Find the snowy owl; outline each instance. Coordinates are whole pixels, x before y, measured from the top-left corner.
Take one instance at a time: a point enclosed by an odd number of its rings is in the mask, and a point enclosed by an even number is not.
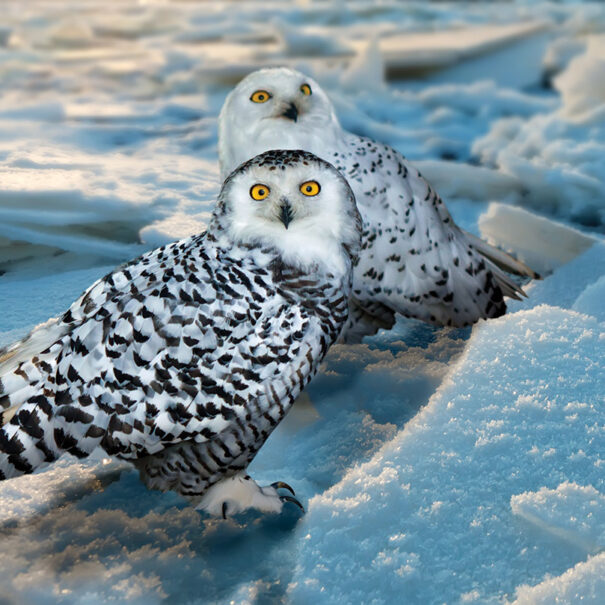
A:
[[[219,154],[222,173],[227,173],[250,156],[270,148],[303,148],[334,164],[348,180],[354,192],[363,221],[362,250],[354,274],[351,322],[357,323],[358,336],[382,326],[391,326],[395,312],[439,325],[464,326],[483,318],[497,317],[505,313],[506,307],[503,296],[517,298],[524,293],[501,269],[519,274],[537,277],[528,267],[456,226],[440,198],[425,179],[393,148],[347,132],[341,128],[329,99],[316,82],[303,74],[288,68],[271,68],[257,71],[244,78],[227,97],[219,118]],[[350,341],[356,340],[356,330],[350,326]]]
[[[269,151],[240,166],[224,182],[208,231],[143,255],[93,284],[62,316],[38,327],[26,339],[0,352],[0,398],[2,425],[0,429],[0,478],[5,479],[30,472],[57,459],[65,451],[82,459],[96,448],[134,463],[147,486],[162,490],[174,489],[211,514],[231,514],[250,508],[279,512],[284,501],[299,502],[277,490],[290,487],[280,481],[261,488],[246,473],[247,466],[312,376],[346,322],[353,269],[360,247],[361,222],[349,184],[334,167],[308,152],[300,151]]]

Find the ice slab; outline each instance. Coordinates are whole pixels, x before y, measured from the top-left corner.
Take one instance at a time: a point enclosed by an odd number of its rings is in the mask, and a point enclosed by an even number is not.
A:
[[[490,57],[491,65],[491,73],[486,62],[470,61],[467,68],[452,68],[472,58],[500,51],[502,47],[512,45],[525,38],[532,38],[550,26],[545,20],[509,24],[462,28],[436,32],[410,33],[387,37],[381,41],[380,48],[384,58],[387,76],[391,79],[422,75],[439,69],[450,68],[440,75],[443,80],[465,82],[489,77],[499,79],[498,69],[494,67],[494,56]],[[523,86],[536,81],[536,76],[539,72],[540,49],[544,50],[546,37],[541,35],[538,40],[537,49],[532,48],[531,55],[538,57],[536,66],[525,63],[523,71],[516,68],[516,74],[499,83],[505,86]],[[514,53],[528,53],[527,44],[521,44]],[[508,52],[497,59],[501,61],[511,60]]]
[[[516,255],[540,274],[547,274],[581,254],[596,243],[596,239],[573,228],[537,215],[519,207],[492,202],[485,213],[479,218],[479,227],[482,236],[490,242],[502,247],[507,250],[514,251]]]

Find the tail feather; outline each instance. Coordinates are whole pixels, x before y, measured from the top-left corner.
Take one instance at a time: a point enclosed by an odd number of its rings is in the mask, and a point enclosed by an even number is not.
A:
[[[80,457],[88,455],[99,441],[99,436],[91,438],[75,433],[81,425],[68,420],[64,410],[68,405],[57,405],[54,394],[58,387],[56,383],[48,380],[55,370],[58,358],[57,351],[67,330],[65,325],[54,319],[36,328],[24,339],[0,351],[0,480],[29,473],[55,460],[66,450]]]
[[[16,370],[21,363],[28,361],[33,357],[38,355],[67,333],[67,327],[57,318],[53,318],[44,323],[37,326],[24,338],[20,341],[16,342],[9,346],[0,350],[0,378]]]
[[[65,328],[56,317],[36,327],[23,339],[5,348],[0,350],[0,426],[8,424],[21,405],[42,389],[40,382],[43,378],[41,371],[33,361],[39,364],[54,365],[54,354],[45,354],[44,351],[62,337],[65,333]]]
[[[504,296],[517,300],[522,300],[523,297],[527,297],[527,295],[521,286],[517,284],[507,275],[504,272],[488,259],[486,258],[487,263],[492,273],[497,284],[500,288]]]
[[[540,275],[524,263],[515,258],[509,254],[498,248],[489,244],[471,233],[464,231],[465,236],[477,251],[496,266],[505,271],[516,275],[529,277],[533,279],[541,279]]]
[[[65,405],[56,407],[48,401],[42,403],[43,395],[32,396],[26,403],[11,407],[3,412],[3,416],[8,419],[7,423],[0,427],[0,480],[30,473],[58,459],[63,453],[67,452],[79,458],[87,457],[99,444],[107,431],[109,416],[99,410],[90,416],[94,419],[87,424],[74,420],[83,418],[69,412],[74,406]],[[88,430],[92,425],[93,431]]]

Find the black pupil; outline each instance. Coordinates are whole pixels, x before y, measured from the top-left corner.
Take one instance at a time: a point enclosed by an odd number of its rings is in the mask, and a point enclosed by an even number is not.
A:
[[[259,189],[258,191],[258,195],[261,196],[265,195],[265,190],[263,189]]]
[[[312,190],[311,184],[310,186],[309,184],[306,188],[307,193],[308,192],[311,192]]]
[[[261,93],[258,97],[259,100],[264,100],[265,96],[262,94]]]

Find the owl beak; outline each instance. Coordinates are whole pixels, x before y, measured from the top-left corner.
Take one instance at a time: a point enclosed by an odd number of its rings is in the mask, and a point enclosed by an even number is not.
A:
[[[281,221],[284,225],[287,230],[289,225],[293,218],[293,213],[290,204],[287,200],[283,200],[280,209],[280,213],[279,217]]]
[[[295,122],[297,122],[298,114],[298,109],[295,104],[291,102],[286,110],[282,114],[282,116],[287,118]]]

